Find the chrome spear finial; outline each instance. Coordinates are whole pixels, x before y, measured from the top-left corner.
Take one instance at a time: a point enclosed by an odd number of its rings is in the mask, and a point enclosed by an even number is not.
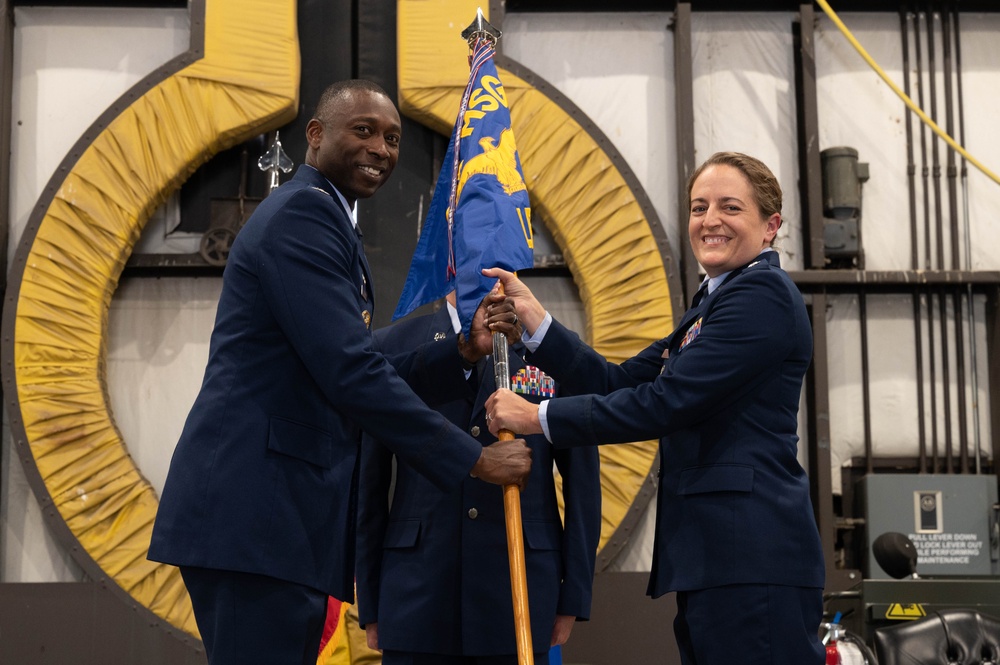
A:
[[[461,34],[462,38],[466,40],[471,48],[477,39],[483,39],[489,42],[494,47],[501,36],[502,32],[487,21],[484,16],[481,8],[477,8],[477,16],[473,21]]]
[[[270,148],[258,159],[258,168],[269,175],[268,194],[278,187],[280,183],[279,178],[281,173],[287,173],[293,168],[293,162],[284,151],[281,144],[278,132],[275,132],[275,136]]]

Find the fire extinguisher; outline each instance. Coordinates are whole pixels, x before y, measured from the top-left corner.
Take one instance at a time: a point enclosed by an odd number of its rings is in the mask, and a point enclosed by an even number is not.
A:
[[[828,626],[828,632],[823,641],[825,645],[825,665],[841,665],[842,661],[838,649],[838,643],[841,633],[841,627],[839,623],[842,614],[839,611],[834,617],[833,621]]]

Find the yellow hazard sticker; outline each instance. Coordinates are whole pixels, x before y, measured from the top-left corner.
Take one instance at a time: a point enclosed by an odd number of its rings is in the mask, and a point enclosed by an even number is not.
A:
[[[919,619],[927,615],[921,604],[904,604],[896,603],[890,605],[885,615],[885,619],[902,620],[912,620]]]

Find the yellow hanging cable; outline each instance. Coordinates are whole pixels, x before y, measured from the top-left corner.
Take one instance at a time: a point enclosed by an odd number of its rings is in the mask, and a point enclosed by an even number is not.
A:
[[[993,181],[1000,184],[1000,178],[972,156],[918,107],[885,73],[860,44],[825,0],[816,0],[823,10],[840,30],[867,63],[922,121],[927,125],[951,147]]]

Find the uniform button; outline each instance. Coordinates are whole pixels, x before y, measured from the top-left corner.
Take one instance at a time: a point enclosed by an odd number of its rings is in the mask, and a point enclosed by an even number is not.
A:
[[[476,508],[470,508],[468,512],[468,515],[470,519],[476,519],[478,515],[478,512]]]
[[[470,432],[473,437],[478,437],[480,433],[480,427],[476,425],[471,428]]]

